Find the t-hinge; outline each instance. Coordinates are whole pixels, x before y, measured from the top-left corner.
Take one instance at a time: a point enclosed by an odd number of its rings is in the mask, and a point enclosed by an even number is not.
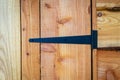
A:
[[[97,35],[97,30],[92,30],[92,34],[91,35],[87,35],[73,36],[69,36],[55,37],[41,38],[33,38],[29,39],[29,42],[42,43],[55,43],[68,44],[84,44],[91,45],[92,49],[96,49],[97,47],[97,37],[98,33]]]

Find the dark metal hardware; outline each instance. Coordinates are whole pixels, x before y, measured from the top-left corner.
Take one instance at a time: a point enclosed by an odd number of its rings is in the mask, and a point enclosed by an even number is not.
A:
[[[97,31],[95,30],[93,30],[91,35],[87,35],[73,36],[67,36],[59,37],[55,37],[41,38],[33,38],[29,39],[29,42],[42,43],[56,43],[61,44],[59,43],[66,44],[82,44],[91,45],[92,48],[95,49],[97,48]]]

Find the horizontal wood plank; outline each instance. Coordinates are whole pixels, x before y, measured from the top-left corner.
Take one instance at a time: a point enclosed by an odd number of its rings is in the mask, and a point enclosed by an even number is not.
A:
[[[120,73],[120,51],[118,50],[109,50],[111,49],[107,50],[101,50],[103,49],[97,51],[98,57],[98,62],[97,60],[98,66],[98,80],[120,80],[120,75],[119,77]]]
[[[98,7],[96,7],[100,9],[100,10],[97,11],[97,22],[98,36],[98,46],[99,48],[104,47],[120,47],[120,9],[119,11],[120,7],[117,3],[116,5],[112,3],[111,2],[111,6],[108,4],[98,3]],[[118,6],[119,7],[118,11],[113,10],[114,5],[116,7]],[[107,9],[102,9],[105,8]],[[101,6],[101,9],[100,8]]]
[[[118,3],[116,4],[120,3],[120,0],[96,0],[97,3]]]

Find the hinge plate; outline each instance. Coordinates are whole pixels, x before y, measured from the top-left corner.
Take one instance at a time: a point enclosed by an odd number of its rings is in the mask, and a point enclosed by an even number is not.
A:
[[[51,43],[64,44],[84,44],[91,45],[92,49],[96,49],[97,47],[97,37],[98,33],[97,35],[97,30],[92,30],[92,34],[91,35],[87,35],[73,36],[69,36],[55,37],[41,38],[33,38],[29,39],[29,42],[42,43]]]

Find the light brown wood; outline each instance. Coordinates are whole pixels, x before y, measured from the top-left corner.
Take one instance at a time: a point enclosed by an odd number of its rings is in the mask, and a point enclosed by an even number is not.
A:
[[[58,32],[57,34],[58,31],[57,28],[58,30],[57,25],[57,9],[56,9],[58,5],[58,0],[57,1],[55,0],[41,0],[40,4],[42,5],[40,6],[41,12],[41,37],[52,37],[57,36]],[[55,61],[55,57],[58,52],[58,46],[54,44],[42,44],[41,47],[41,80],[57,80],[56,73],[56,71],[55,66],[56,68]]]
[[[62,44],[42,44],[41,49],[42,53],[41,51],[41,79],[44,80],[91,80],[91,50],[90,45],[86,45]],[[90,22],[90,0],[49,0],[41,0],[41,37],[47,37],[62,36],[66,36],[85,35],[90,34],[91,27]]]
[[[97,60],[97,56],[98,58],[97,53],[97,49],[95,49],[92,51],[92,55],[93,57],[92,58],[93,62],[92,60],[92,65],[90,65],[94,67],[92,68],[93,74],[92,72],[93,75],[93,80],[98,80],[98,72],[97,74],[98,68],[98,67],[97,63],[98,65]]]
[[[22,80],[40,80],[40,46],[39,42],[38,44],[31,43],[29,42],[29,38],[33,38],[40,37],[40,33],[39,20],[39,0],[21,0],[21,22],[22,30],[21,28],[22,32]]]
[[[120,26],[119,28],[120,24],[119,25],[120,21],[120,14],[119,16],[120,12],[120,1],[118,0],[97,0],[97,21],[98,37],[98,47],[100,48],[102,48],[97,50],[97,63],[96,67],[98,64],[98,80],[120,80],[120,76],[119,78],[120,73],[119,68],[120,68],[119,64],[120,65],[119,61],[120,61],[119,55],[120,53],[119,48],[120,50],[120,34],[119,30],[120,32]],[[115,48],[110,48],[113,47]],[[103,48],[105,49],[102,49]]]
[[[96,0],[98,4],[99,3],[120,3],[120,0]]]
[[[110,10],[112,11],[104,10],[100,10],[102,11],[98,11],[97,14],[98,15],[97,20],[98,34],[99,35],[98,38],[98,47],[120,47],[120,31],[119,33],[120,29],[120,12],[119,11],[117,12],[113,10],[114,11]]]
[[[120,19],[119,21],[120,17],[120,1],[118,0],[97,0],[97,19],[98,35],[99,35],[98,38],[98,44],[99,48],[106,48],[104,49],[97,50],[97,55],[98,61],[97,59],[98,69],[98,80],[118,80],[120,79],[119,74],[120,76],[120,72],[119,70],[120,66],[118,65],[120,65],[119,61],[120,61],[119,59],[120,55],[119,56],[120,52],[119,50],[120,44],[120,36],[119,38],[120,34],[120,23],[119,25]],[[117,47],[115,48],[109,48],[111,47]]]
[[[59,48],[60,50],[58,55],[58,59],[60,59],[57,63],[58,65],[57,69],[58,71],[60,80],[90,80],[91,78],[91,55],[90,46],[80,45],[74,45],[68,44],[70,45],[59,45]],[[91,29],[90,22],[90,1],[88,0],[72,0],[68,0],[66,1],[62,0],[58,3],[60,3],[60,7],[57,9],[60,9],[58,15],[58,17],[60,20],[65,18],[66,17],[71,17],[71,20],[63,25],[62,24],[58,24],[59,30],[59,36],[70,36],[81,35],[85,35],[90,34],[90,27]],[[66,7],[67,6],[69,7]],[[86,76],[88,77],[85,77]]]
[[[97,3],[97,10],[102,10],[115,11],[120,11],[120,3]]]
[[[106,72],[107,76],[107,80],[116,80],[116,79],[113,72],[110,70],[109,70]]]
[[[92,62],[91,67],[92,65],[92,72],[94,73],[91,73],[93,78],[93,80],[97,80],[98,76],[97,75],[97,49],[93,49],[92,52]],[[92,0],[92,30],[97,30],[97,16],[96,13],[97,15],[96,8],[96,0]]]
[[[111,50],[113,51],[109,50],[98,50],[97,54],[98,52],[98,80],[111,80],[109,79],[114,80],[120,80],[120,75],[119,77],[120,73],[120,51],[118,50]]]
[[[20,9],[19,0],[0,0],[0,80],[21,80],[21,64],[20,60],[21,58],[20,54],[21,56],[20,45]]]

